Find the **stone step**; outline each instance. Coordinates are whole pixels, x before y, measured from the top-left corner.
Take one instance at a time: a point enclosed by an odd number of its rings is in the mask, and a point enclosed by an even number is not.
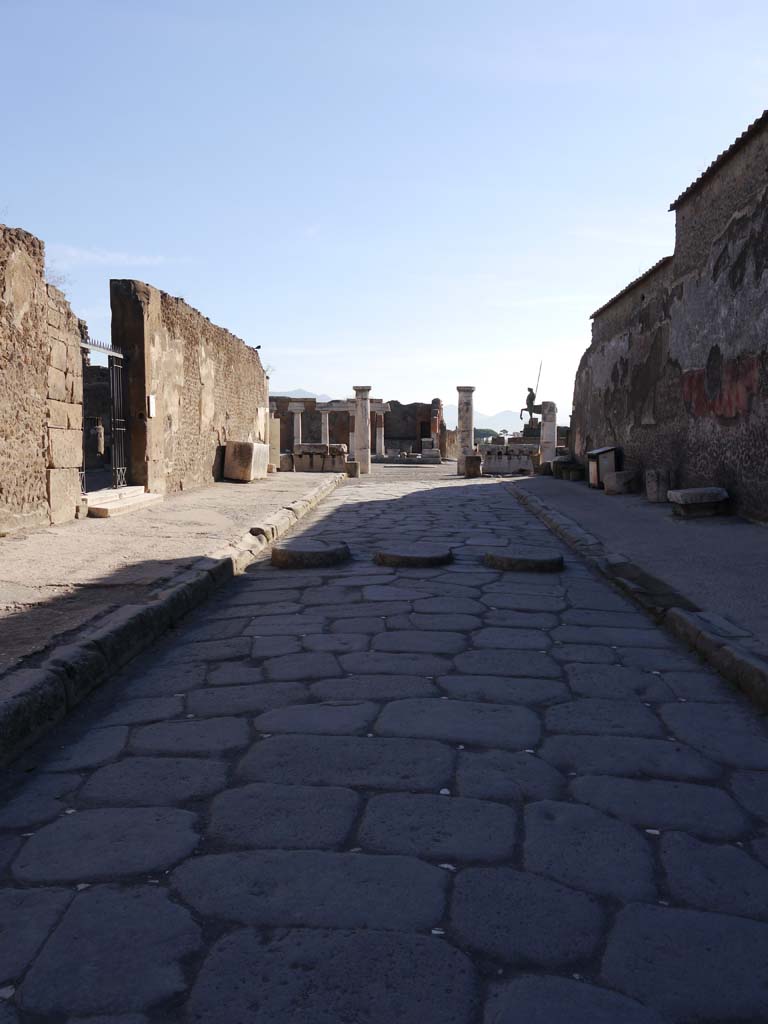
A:
[[[116,488],[104,488],[87,492],[86,496],[90,505],[102,506],[109,504],[114,504],[145,493],[144,487],[139,485],[133,485]]]
[[[88,516],[96,518],[110,518],[134,512],[163,501],[163,495],[147,493],[140,489],[141,493],[128,496],[116,501],[112,500],[91,505],[90,497],[88,507]]]

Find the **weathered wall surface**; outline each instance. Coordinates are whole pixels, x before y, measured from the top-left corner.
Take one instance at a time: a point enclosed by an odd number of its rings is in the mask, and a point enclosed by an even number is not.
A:
[[[394,400],[389,400],[390,411],[385,414],[385,442],[387,446],[417,453],[422,451],[422,440],[431,438],[436,432],[438,436],[441,455],[446,456],[446,429],[442,413],[442,403],[440,399],[434,399],[431,403],[418,403],[403,404]]]
[[[80,325],[61,292],[44,282],[44,243],[25,231],[0,226],[0,531],[8,532],[24,527],[73,519],[80,494],[78,470],[82,460],[82,374],[80,348]]]
[[[592,343],[581,360],[575,383],[572,445],[579,458],[593,446],[621,444],[628,462],[640,468],[669,468],[679,486],[720,485],[732,492],[742,513],[768,520],[768,126],[677,204],[676,254],[594,316]]]
[[[183,301],[142,282],[114,279],[111,283],[112,343],[126,354],[129,455],[129,480],[159,494],[207,485],[222,477],[224,447],[228,441],[268,441],[267,380],[257,351],[221,327],[215,325]],[[154,415],[149,417],[149,396],[154,396]]]

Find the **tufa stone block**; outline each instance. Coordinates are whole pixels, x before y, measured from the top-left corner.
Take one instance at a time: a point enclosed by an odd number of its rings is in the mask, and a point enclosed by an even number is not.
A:
[[[83,450],[83,436],[81,430],[73,430],[61,428],[50,427],[48,433],[49,446],[48,455],[48,464],[50,469],[76,468],[82,466]]]
[[[55,525],[69,521],[76,517],[82,498],[79,474],[77,468],[67,468],[63,469],[47,469],[47,489],[51,523]]]
[[[224,470],[224,477],[229,480],[244,482],[249,482],[255,479],[263,479],[267,474],[267,468],[269,461],[269,445],[257,442],[244,441],[242,442],[228,442],[226,446]]]
[[[51,345],[49,359],[49,365],[62,371],[67,371],[67,346],[63,341],[57,340],[52,340]]]
[[[701,487],[673,490],[667,492],[668,501],[673,505],[673,514],[689,518],[709,516],[727,513],[730,508],[730,498],[726,489],[718,487]]]
[[[632,470],[618,471],[608,472],[603,475],[604,490],[606,494],[613,495],[631,493],[635,491],[638,483],[638,476],[636,471]]]
[[[645,488],[647,500],[654,503],[667,503],[667,493],[670,489],[672,485],[671,474],[669,470],[659,469],[651,469],[645,471]]]
[[[68,390],[65,372],[49,365],[47,373],[48,397],[55,400],[65,402],[68,398]]]
[[[465,469],[464,476],[467,478],[479,478],[482,474],[482,456],[471,454],[465,457]]]

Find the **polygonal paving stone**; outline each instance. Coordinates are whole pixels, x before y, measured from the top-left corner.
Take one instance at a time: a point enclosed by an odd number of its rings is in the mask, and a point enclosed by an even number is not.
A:
[[[228,639],[239,635],[247,623],[247,616],[245,611],[239,610],[233,614],[241,616],[215,620],[203,620],[198,625],[186,624],[178,638],[178,642],[182,643],[199,642],[215,640]]]
[[[527,679],[515,677],[468,675],[450,675],[440,677],[437,681],[441,689],[452,698],[489,701],[493,703],[520,704],[545,704],[568,699],[570,695],[565,685],[556,680],[544,679]]]
[[[0,986],[8,983],[23,973],[47,938],[72,898],[72,892],[52,889],[6,889],[0,889]]]
[[[566,676],[571,687],[576,694],[585,697],[620,700],[640,700],[652,702],[667,701],[673,698],[672,691],[659,677],[649,673],[616,665],[573,664],[565,666]]]
[[[451,932],[458,941],[479,952],[511,964],[533,964],[543,967],[559,967],[590,958],[603,936],[604,917],[596,898],[539,877],[507,868],[468,868],[456,876],[451,908]]]
[[[460,751],[456,777],[458,792],[463,796],[477,797],[483,799],[512,801],[554,799],[560,796],[565,786],[565,780],[562,775],[548,764],[531,753],[492,750],[488,751]]]
[[[331,633],[327,634],[312,634],[301,639],[303,649],[310,651],[338,653],[344,653],[367,650],[369,645],[369,638],[367,634],[344,633]]]
[[[430,654],[418,653],[394,653],[378,651],[341,655],[339,660],[345,672],[352,674],[400,674],[411,675],[415,674],[431,677],[444,674],[453,668],[450,658]],[[326,675],[340,675],[338,670],[334,673],[326,673]]]
[[[516,676],[559,679],[561,675],[561,668],[548,654],[541,651],[522,651],[479,649],[467,651],[456,656],[454,660],[455,669],[460,673],[478,675]]]
[[[213,794],[223,788],[226,782],[227,766],[223,762],[198,758],[148,757],[137,756],[123,759],[114,764],[99,768],[90,778],[78,797],[82,802],[92,805],[117,805],[154,806],[174,804]]]
[[[212,855],[190,859],[173,872],[172,883],[175,891],[201,914],[249,924],[273,927],[357,927],[386,930],[421,930],[435,925],[443,913],[448,873],[408,857],[310,851],[270,851]]]
[[[68,1024],[149,1024],[149,1018],[143,1014],[121,1014],[118,1016],[111,1015],[103,1015],[73,1018],[69,1018]]]
[[[387,794],[371,798],[358,831],[358,842],[365,849],[380,853],[399,853],[436,859],[455,859],[459,861],[492,862],[510,857],[514,849],[517,825],[517,814],[513,809],[487,801],[447,797],[443,795],[426,795]]]
[[[637,904],[620,911],[609,937],[602,965],[601,978],[608,985],[658,1010],[673,1020],[758,1021],[764,1019],[768,1005],[768,925],[731,916]]]
[[[258,1024],[286,1024],[290,1021],[318,1024],[424,1024],[426,1013],[441,1024],[469,1024],[474,1018],[477,986],[472,963],[461,953],[435,937],[362,931],[293,930],[273,933],[268,940],[255,931],[242,929],[219,940],[203,965],[188,1003],[186,1017],[190,1024],[214,1024],[253,1020],[254,1007],[258,1007]],[[429,993],[425,993],[424,980],[429,978]]]
[[[278,736],[256,743],[241,761],[237,772],[245,779],[295,784],[360,786],[373,789],[437,791],[446,785],[452,774],[454,753],[445,745],[425,740],[377,739],[354,737],[313,736]]]
[[[360,675],[345,678],[325,680],[310,685],[310,689],[313,695],[321,700],[348,700],[352,699],[389,701],[401,698],[439,696],[439,690],[422,676],[392,675]]]
[[[334,624],[345,619],[354,619],[378,617],[383,620],[387,616],[403,614],[411,611],[411,603],[401,600],[367,602],[363,605],[355,605],[347,607],[336,607],[325,610],[327,621]]]
[[[547,710],[545,714],[546,729],[551,732],[598,735],[640,736],[657,737],[663,735],[661,724],[652,711],[639,703],[591,698],[583,698],[560,704]]]
[[[650,628],[651,624],[649,618],[639,612],[627,611],[613,611],[578,608],[571,608],[562,613],[561,619],[562,623],[567,625],[582,626],[613,627]]]
[[[561,611],[567,607],[565,599],[557,595],[546,593],[533,593],[529,591],[496,591],[486,588],[481,599],[486,606],[492,610],[508,609],[513,611],[532,612],[545,612],[556,613]]]
[[[218,755],[237,750],[245,746],[251,736],[246,720],[232,717],[222,717],[188,721],[147,725],[134,730],[130,748],[137,753],[157,753],[203,755]]]
[[[0,1024],[18,1024],[19,1019],[12,1005],[6,1002],[0,1002]]]
[[[737,800],[752,814],[764,821],[768,821],[768,773],[753,771],[738,771],[731,774],[731,789]]]
[[[507,545],[484,552],[482,560],[484,564],[490,568],[508,572],[532,572],[551,573],[563,571],[563,556],[558,552],[553,550],[529,548]]]
[[[188,912],[170,901],[166,893],[156,887],[114,888],[110,886],[100,886],[77,895],[62,921],[27,974],[19,991],[21,1008],[31,1013],[56,1015],[105,1013],[113,1016],[142,1010],[162,1000],[171,998],[184,990],[185,982],[181,963],[200,946],[200,932]]]
[[[673,899],[702,909],[749,917],[768,918],[768,870],[750,857],[742,850],[732,846],[719,846],[701,842],[683,833],[674,832],[663,835],[661,843],[661,857]]]
[[[557,625],[559,620],[558,615],[546,612],[527,612],[500,608],[494,609],[486,607],[484,621],[486,625],[511,628],[515,628],[549,630]]]
[[[339,663],[334,655],[330,653],[311,653],[307,652],[268,659],[262,666],[268,679],[278,681],[282,680],[291,681],[310,680],[337,676],[341,674]]]
[[[482,620],[479,616],[463,614],[413,614],[402,616],[402,625],[399,618],[397,622],[393,619],[388,620],[388,624],[391,629],[426,631],[458,631],[469,632],[481,628]]]
[[[385,707],[376,723],[375,732],[380,735],[428,738],[487,747],[516,750],[535,746],[539,739],[540,728],[537,716],[527,708],[462,701],[441,701],[414,699],[391,702]]]
[[[29,839],[12,864],[13,876],[22,882],[76,882],[106,879],[114,875],[130,875],[163,870],[190,854],[199,842],[194,827],[196,816],[182,809],[154,808],[123,808],[88,810],[63,817],[43,828]]]
[[[182,699],[174,696],[154,697],[140,698],[124,701],[118,705],[110,714],[100,721],[100,726],[111,725],[130,725],[161,720],[176,717],[182,713]]]
[[[201,716],[221,716],[263,712],[268,710],[306,701],[308,696],[307,688],[299,683],[284,682],[278,683],[237,686],[224,686],[208,687],[192,692],[187,699],[187,706],[190,713]]]
[[[474,632],[472,636],[472,641],[475,646],[481,648],[491,648],[501,650],[542,650],[549,647],[550,643],[549,636],[542,630],[492,626]]]
[[[21,838],[14,836],[4,836],[0,838],[0,877],[4,874],[7,868],[17,852],[21,844]]]
[[[420,543],[410,544],[402,543],[384,547],[376,552],[373,557],[373,562],[381,566],[402,567],[433,567],[447,564],[453,561],[453,554],[450,548],[428,543]]]
[[[666,633],[657,628],[606,627],[562,625],[551,631],[552,640],[559,640],[562,644],[597,645],[616,645],[629,647],[658,648],[674,650],[674,643]]]
[[[623,665],[650,671],[689,671],[699,669],[701,664],[696,657],[678,650],[655,648],[622,646],[617,648],[617,653]]]
[[[595,645],[559,644],[559,642],[550,647],[550,652],[557,661],[567,665],[574,663],[601,665],[615,664],[619,661],[617,652],[608,647]]]
[[[665,1024],[665,1020],[654,1011],[612,991],[574,980],[550,976],[520,976],[490,989],[486,998],[484,1024]]]
[[[279,849],[334,849],[343,844],[354,822],[360,801],[358,795],[351,790],[339,787],[308,787],[261,783],[254,783],[240,788],[227,790],[213,800],[208,834],[230,846]]]
[[[723,763],[743,768],[768,769],[768,738],[761,720],[753,709],[739,704],[724,705],[699,702],[691,702],[684,704],[663,705],[659,712],[670,730],[679,738],[705,755]]]
[[[656,899],[656,888],[653,878],[653,860],[648,843],[636,829],[587,807],[555,801],[544,801],[527,805],[525,813],[526,835],[524,853],[524,865],[527,870],[548,876],[569,886],[612,897],[623,902]]]
[[[465,649],[468,644],[464,634],[451,632],[408,630],[382,633],[373,638],[372,650],[377,651],[402,653],[455,654]]]
[[[379,585],[368,586],[363,589],[363,595],[367,606],[371,602],[390,602],[397,601],[408,602],[421,599],[427,596],[424,589],[414,586],[388,584],[383,586]],[[362,614],[369,614],[368,607],[363,607]]]
[[[674,693],[676,697],[687,701],[708,702],[732,702],[734,698],[734,690],[720,676],[713,672],[697,671],[674,671],[663,673],[662,678]]]
[[[252,650],[270,652],[270,645],[262,642],[266,639],[285,640],[284,644],[273,644],[270,653],[275,655],[291,653],[298,648],[296,642],[290,643],[291,639],[313,633],[323,633],[325,620],[322,614],[309,614],[303,612],[299,614],[277,614],[255,618],[250,626],[246,628],[245,634],[260,642],[253,645]]]
[[[3,793],[0,808],[0,829],[24,828],[48,821],[58,816],[65,809],[66,803],[61,798],[77,789],[80,784],[81,776],[73,774],[41,774],[31,776],[20,788]]]
[[[302,650],[300,637],[295,635],[283,636],[267,636],[261,635],[257,627],[248,627],[246,634],[253,638],[250,649],[250,657],[261,662],[265,659],[300,654]],[[305,632],[311,632],[308,628]]]
[[[331,622],[328,628],[330,635],[359,635],[368,636],[387,631],[387,619],[379,616],[362,616],[357,618],[342,619]],[[325,636],[329,634],[321,634]]]
[[[251,640],[246,636],[230,639],[175,645],[166,655],[164,660],[178,663],[183,662],[204,662],[232,660],[247,657],[251,648]]]
[[[748,820],[735,802],[723,791],[712,787],[687,783],[652,780],[639,780],[602,776],[587,776],[575,780],[570,786],[576,799],[631,823],[646,828],[683,830],[708,838],[736,838],[744,834],[749,828]]]
[[[341,606],[349,604],[359,605],[362,600],[362,595],[360,591],[350,587],[341,587],[324,586],[308,589],[302,593],[301,603],[306,606]],[[386,587],[377,587],[376,590],[386,590]],[[359,609],[360,614],[365,614],[365,609]],[[381,599],[390,600],[386,595]],[[393,593],[392,600],[396,599]]]
[[[722,773],[720,766],[706,759],[683,744],[666,740],[645,738],[583,735],[563,735],[546,738],[539,751],[540,756],[563,771],[572,771],[581,775],[647,776],[685,780],[706,780],[718,778]]]
[[[480,615],[486,610],[485,605],[477,600],[469,598],[445,597],[423,597],[413,603],[414,613],[429,615]]]
[[[570,603],[575,608],[627,612],[635,612],[635,607],[628,601],[617,594],[609,587],[603,584],[598,584],[583,582],[579,582],[568,585],[567,592]]]
[[[313,568],[333,566],[349,561],[351,557],[351,552],[347,544],[342,542],[332,543],[326,541],[297,538],[282,544],[274,544],[271,549],[271,564],[281,569]]]
[[[355,734],[367,729],[379,712],[379,706],[371,702],[358,701],[332,702],[299,705],[273,710],[259,716],[254,721],[255,728],[262,732],[308,733],[338,735],[348,735]]]
[[[128,737],[128,728],[124,726],[115,726],[107,728],[91,730],[80,740],[67,745],[62,751],[43,764],[47,771],[75,771],[96,766],[115,759],[122,752]]]
[[[263,681],[263,674],[262,669],[249,664],[229,663],[224,664],[210,669],[207,678],[208,684],[216,686],[229,686],[252,685]]]

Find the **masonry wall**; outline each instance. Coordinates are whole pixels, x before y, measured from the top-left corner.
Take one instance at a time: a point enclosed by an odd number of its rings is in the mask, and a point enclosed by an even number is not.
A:
[[[316,410],[317,400],[313,398],[297,399],[279,395],[270,397],[270,403],[280,422],[280,452],[292,452],[294,442],[293,413],[288,411],[288,406],[299,401],[305,406],[301,415],[302,431],[302,442],[307,443],[320,443],[322,435],[321,413]],[[350,415],[346,412],[330,412],[329,417],[329,435],[331,444],[349,444],[350,432]]]
[[[740,511],[753,518],[768,519],[768,132],[763,131],[722,165],[677,207],[676,250],[671,260],[593,317],[592,343],[581,360],[575,383],[571,441],[576,455],[582,458],[590,448],[608,444],[622,445],[627,462],[639,468],[670,468],[679,486],[721,485],[733,493]]]
[[[226,330],[214,324],[187,303],[139,281],[114,280],[110,282],[112,317],[112,345],[123,350],[126,360],[129,461],[129,483],[142,484],[154,493],[168,493],[208,485],[222,477],[224,449],[228,441],[268,441],[268,411],[267,380],[257,351]],[[150,415],[150,396],[154,396],[154,415]]]
[[[0,532],[11,532],[21,528],[74,519],[80,493],[78,469],[82,460],[82,373],[80,349],[80,324],[62,293],[44,282],[44,243],[25,231],[0,225]]]
[[[442,402],[437,398],[430,403],[415,403],[403,404],[393,400],[389,400],[390,411],[385,414],[385,442],[386,446],[417,453],[422,451],[422,440],[431,438],[434,430],[439,435],[441,455],[446,456],[446,429],[442,414]]]

